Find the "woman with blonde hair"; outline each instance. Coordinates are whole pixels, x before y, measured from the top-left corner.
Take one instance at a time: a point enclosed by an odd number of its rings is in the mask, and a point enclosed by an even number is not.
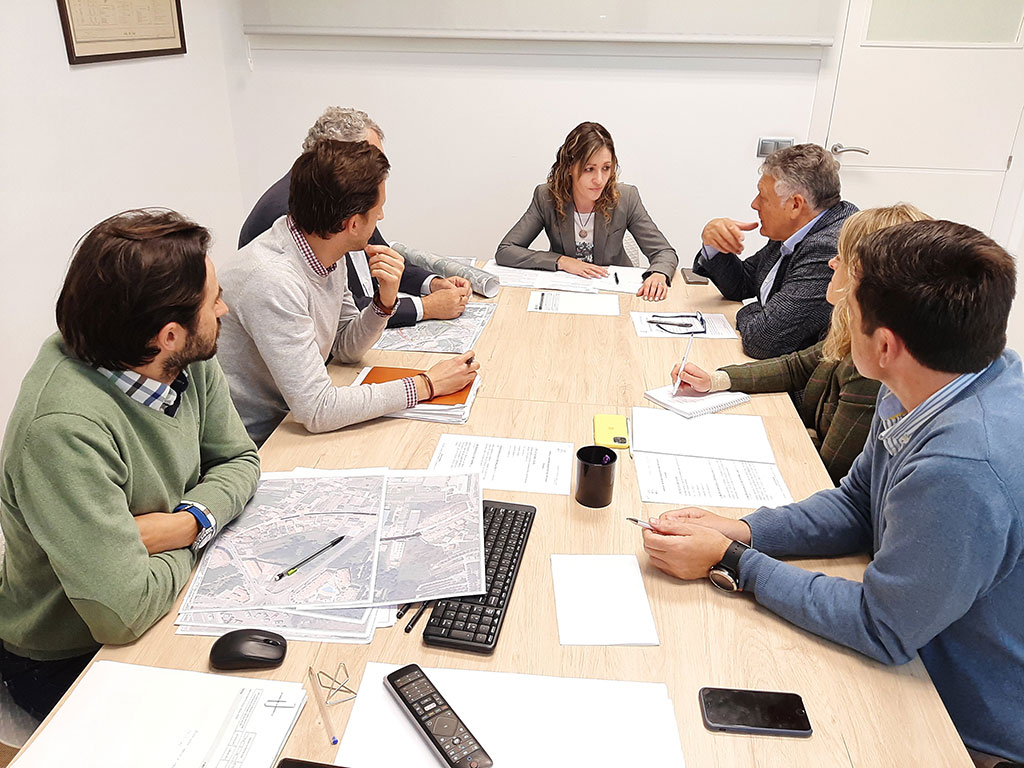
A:
[[[649,300],[664,299],[678,263],[677,254],[650,218],[635,187],[617,182],[618,164],[613,141],[608,131],[598,123],[583,122],[570,132],[557,153],[546,183],[536,187],[530,206],[518,222],[506,235],[498,246],[495,257],[497,264],[513,267],[564,271],[589,278],[606,276],[608,265],[632,266],[622,244],[627,229],[651,263],[637,295]],[[533,250],[529,247],[543,228],[551,248],[546,251]]]
[[[857,242],[871,233],[901,223],[931,218],[911,204],[900,203],[892,206],[864,210],[850,216],[843,225],[838,240],[838,253],[829,263],[834,272],[827,290],[827,300],[834,307],[827,336],[814,346],[791,354],[739,365],[726,366],[709,373],[688,362],[682,373],[682,382],[699,392],[731,390],[749,393],[779,392],[802,393],[798,411],[834,483],[838,485],[864,447],[874,412],[879,382],[865,378],[856,371],[850,352],[849,312],[846,296],[852,278],[857,277]],[[674,381],[679,372],[677,365],[672,372]]]

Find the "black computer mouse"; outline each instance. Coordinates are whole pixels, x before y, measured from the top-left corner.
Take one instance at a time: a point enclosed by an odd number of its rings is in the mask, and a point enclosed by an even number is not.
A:
[[[287,645],[285,638],[274,632],[258,629],[239,629],[227,633],[214,642],[210,652],[210,663],[213,668],[227,670],[258,668],[273,668],[281,665],[285,656]]]

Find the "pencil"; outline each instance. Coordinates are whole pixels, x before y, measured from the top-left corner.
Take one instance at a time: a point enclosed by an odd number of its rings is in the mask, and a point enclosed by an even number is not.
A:
[[[314,698],[316,699],[327,734],[331,745],[337,745],[339,741],[336,735],[328,714],[326,703],[319,685],[316,679],[312,666],[308,666],[308,675]]]

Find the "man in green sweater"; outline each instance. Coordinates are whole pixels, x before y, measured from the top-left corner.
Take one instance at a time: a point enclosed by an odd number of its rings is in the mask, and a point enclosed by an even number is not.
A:
[[[231,402],[225,378],[215,358],[221,316],[227,312],[212,262],[206,255],[211,235],[206,229],[169,210],[137,210],[115,215],[94,227],[81,242],[70,265],[57,305],[58,333],[47,339],[25,378],[3,440],[0,523],[7,545],[0,579],[0,676],[17,703],[38,717],[46,716],[101,645],[133,642],[167,612],[186,583],[201,548],[240,511],[256,489],[260,472],[258,455]]]

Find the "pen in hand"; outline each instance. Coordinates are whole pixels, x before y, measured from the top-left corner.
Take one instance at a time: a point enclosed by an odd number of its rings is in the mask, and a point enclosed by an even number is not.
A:
[[[678,377],[673,382],[673,396],[678,393],[679,388],[683,381],[683,372],[687,363],[688,358],[694,338],[693,336],[689,336],[684,355],[680,364]]]
[[[654,527],[649,523],[638,519],[633,517],[626,517],[626,520],[631,522],[640,527],[648,530],[655,531]]]

